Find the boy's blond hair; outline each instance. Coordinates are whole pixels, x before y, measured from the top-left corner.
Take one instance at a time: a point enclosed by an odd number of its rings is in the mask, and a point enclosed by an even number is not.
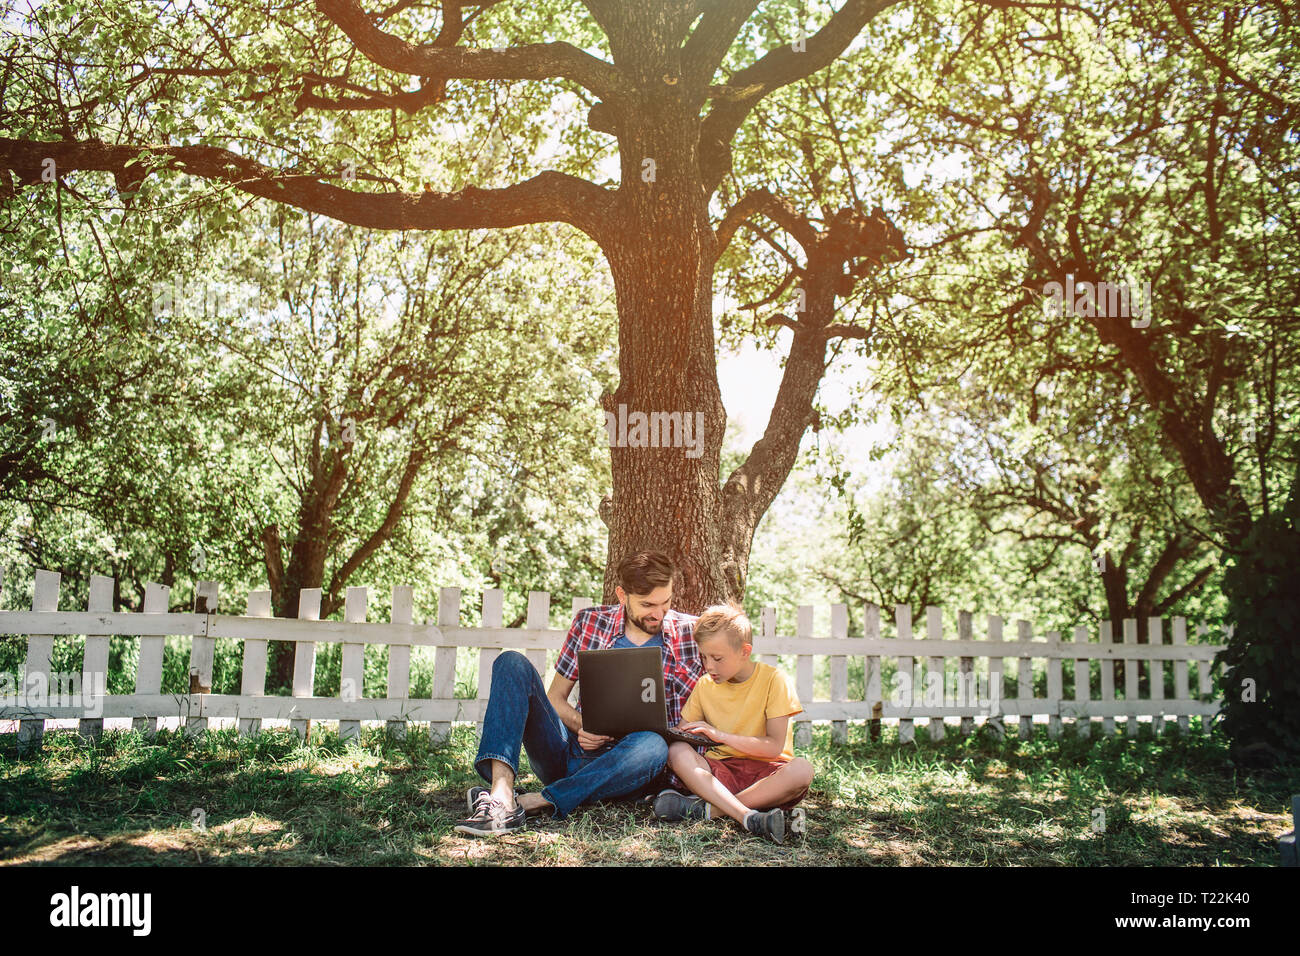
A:
[[[752,625],[740,606],[729,602],[708,607],[699,617],[693,631],[697,645],[717,634],[726,634],[732,649],[739,650],[747,643],[752,645]]]

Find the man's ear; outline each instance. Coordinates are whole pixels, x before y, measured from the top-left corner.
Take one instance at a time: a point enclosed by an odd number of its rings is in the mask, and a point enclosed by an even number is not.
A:
[[[751,655],[753,648],[751,643],[746,642],[742,646],[742,656],[747,658]]]
[[[627,595],[622,586],[616,585],[615,592],[617,600],[621,604],[627,604]]]

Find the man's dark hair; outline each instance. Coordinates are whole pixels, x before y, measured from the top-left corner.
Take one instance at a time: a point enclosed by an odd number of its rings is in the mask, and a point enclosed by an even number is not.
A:
[[[662,552],[652,551],[642,551],[626,556],[616,569],[620,586],[629,594],[645,595],[660,587],[672,585],[677,575],[677,569],[668,556]]]

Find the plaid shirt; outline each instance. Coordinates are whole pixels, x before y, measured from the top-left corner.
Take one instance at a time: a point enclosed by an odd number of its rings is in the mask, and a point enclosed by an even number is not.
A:
[[[680,722],[682,708],[703,671],[693,633],[696,617],[669,610],[665,615],[661,631],[664,650],[664,683],[668,724],[673,727]],[[567,680],[578,680],[578,651],[607,649],[625,632],[625,612],[622,604],[587,607],[576,614],[556,664],[556,671]],[[576,709],[581,710],[581,686]]]

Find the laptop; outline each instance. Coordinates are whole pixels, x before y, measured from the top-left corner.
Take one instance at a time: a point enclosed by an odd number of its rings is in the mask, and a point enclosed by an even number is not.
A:
[[[660,646],[578,651],[579,691],[582,705],[583,729],[590,733],[619,737],[638,731],[657,732],[669,741],[681,741],[694,746],[717,747],[718,743],[702,735],[671,730],[667,724],[661,650]]]

